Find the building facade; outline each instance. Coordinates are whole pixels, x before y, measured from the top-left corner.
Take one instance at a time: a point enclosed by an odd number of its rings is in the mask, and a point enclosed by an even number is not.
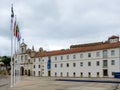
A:
[[[53,51],[44,51],[41,47],[38,52],[36,52],[32,49],[29,54],[28,52],[29,50],[19,55],[21,62],[21,67],[25,68],[24,69],[23,71],[26,76],[28,72],[29,74],[29,69],[31,74],[29,75],[38,76],[44,76],[63,77],[114,77],[114,73],[116,72],[120,72],[120,46],[119,37],[117,36],[110,36],[107,41],[103,42],[99,42],[84,44],[76,45],[72,45],[71,44],[70,49],[66,49]],[[23,42],[21,45],[21,52],[25,50],[22,49],[25,44]],[[26,56],[27,54],[27,58],[25,58]],[[27,71],[27,72],[25,71],[26,69]],[[24,45],[22,45],[23,43]],[[23,55],[23,59],[22,57]],[[33,54],[30,54],[31,53]],[[22,69],[21,70],[22,72]]]
[[[14,62],[16,66],[15,65],[16,70],[16,74],[20,67],[20,75],[23,75],[21,76],[25,75],[32,76],[33,74],[33,70],[32,72],[33,66],[33,60],[35,56],[36,52],[34,51],[34,47],[31,48],[33,49],[29,49],[29,47],[27,50],[27,46],[23,41],[20,46],[20,52],[19,53],[14,55],[15,62]]]

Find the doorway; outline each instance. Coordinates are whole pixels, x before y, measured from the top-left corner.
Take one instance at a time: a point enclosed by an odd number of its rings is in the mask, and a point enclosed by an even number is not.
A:
[[[48,71],[48,75],[50,78],[51,74],[51,71]]]
[[[63,73],[61,71],[60,76],[63,77]]]
[[[21,67],[20,69],[20,73],[23,77],[24,73],[24,67]]]
[[[32,75],[30,74],[30,70],[28,70],[28,76]]]
[[[103,76],[108,76],[108,71],[109,70],[105,69],[103,71]]]

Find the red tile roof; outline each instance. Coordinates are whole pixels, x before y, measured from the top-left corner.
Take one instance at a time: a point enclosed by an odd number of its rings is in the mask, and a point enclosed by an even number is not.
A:
[[[84,47],[73,48],[65,50],[58,50],[54,51],[42,52],[38,52],[35,56],[36,58],[39,57],[51,56],[58,55],[68,54],[81,52],[92,51],[98,50],[102,50],[107,49],[120,47],[120,42],[116,42],[118,43],[105,43],[92,46]]]
[[[109,36],[108,40],[111,39],[119,38],[119,36],[116,36],[114,35],[110,37]]]

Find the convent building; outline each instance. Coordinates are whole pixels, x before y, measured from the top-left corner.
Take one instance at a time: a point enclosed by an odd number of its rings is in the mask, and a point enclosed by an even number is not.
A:
[[[84,44],[76,45],[71,45],[69,49],[56,50],[52,51],[44,51],[41,47],[38,52],[34,50],[34,47],[31,48],[33,49],[27,49],[27,45],[23,42],[21,43],[20,50],[20,54],[19,54],[15,57],[18,58],[18,59],[20,63],[21,75],[36,76],[43,77],[41,76],[54,77],[95,77],[114,77],[114,73],[116,72],[120,72],[120,44],[119,37],[117,36],[110,36],[107,41],[103,42],[96,42]],[[16,58],[15,60],[17,60]]]

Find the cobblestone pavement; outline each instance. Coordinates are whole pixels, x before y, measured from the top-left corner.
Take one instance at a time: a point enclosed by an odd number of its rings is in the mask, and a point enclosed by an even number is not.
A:
[[[22,77],[22,80],[18,83],[12,88],[10,88],[10,84],[8,84],[4,86],[0,87],[0,90],[120,90],[120,86],[119,84],[107,83],[100,83],[84,82],[70,82],[62,81],[58,81],[54,80],[57,78],[51,77]],[[106,78],[100,78],[104,80]],[[108,79],[111,80],[116,80],[114,79]],[[77,79],[79,78],[75,78],[73,79]],[[87,79],[89,78],[85,78],[83,79]]]

